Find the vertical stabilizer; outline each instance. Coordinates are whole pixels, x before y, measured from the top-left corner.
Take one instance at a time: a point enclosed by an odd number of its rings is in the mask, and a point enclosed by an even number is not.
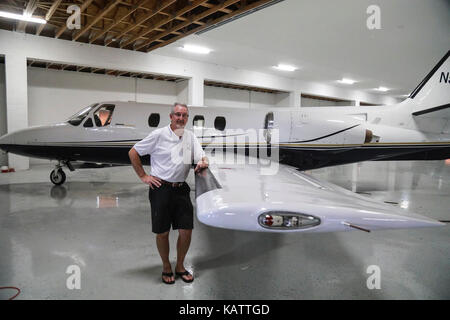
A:
[[[450,50],[446,54],[414,90],[405,102],[412,106],[412,115],[417,116],[425,115],[429,116],[433,116],[433,113],[439,112],[439,117],[444,117],[449,118],[450,116]]]

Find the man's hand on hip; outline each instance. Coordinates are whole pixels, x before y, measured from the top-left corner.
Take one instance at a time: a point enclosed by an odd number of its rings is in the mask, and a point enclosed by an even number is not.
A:
[[[161,185],[161,181],[159,178],[149,175],[143,175],[145,176],[141,177],[141,181],[149,185],[151,189],[154,189],[154,187],[159,188]]]

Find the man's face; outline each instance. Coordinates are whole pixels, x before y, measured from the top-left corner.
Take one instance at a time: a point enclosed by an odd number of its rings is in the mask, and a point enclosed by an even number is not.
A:
[[[174,108],[174,112],[170,114],[171,123],[171,127],[174,129],[184,129],[187,123],[188,119],[188,109],[182,106],[178,105]]]

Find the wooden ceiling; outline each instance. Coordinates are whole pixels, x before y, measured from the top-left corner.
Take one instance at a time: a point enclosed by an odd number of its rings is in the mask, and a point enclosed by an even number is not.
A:
[[[113,69],[100,68],[88,66],[84,66],[69,64],[61,64],[61,63],[45,61],[33,59],[27,59],[27,66],[30,67],[43,68],[48,70],[71,71],[85,73],[89,73],[96,74],[134,78],[147,79],[167,81],[174,82],[178,82],[183,81],[189,78],[178,77],[159,74],[140,72],[135,72],[123,70]],[[2,58],[0,55],[0,63],[2,63]]]
[[[82,0],[74,1],[0,0],[0,10],[18,14],[26,14],[46,19],[48,24],[43,25],[8,19],[0,17],[0,29],[22,32],[43,36],[118,48],[148,52],[169,44],[191,34],[232,19],[275,1],[271,0],[124,0]],[[74,11],[66,12],[71,5],[77,5],[81,10],[80,29],[68,30],[66,22]]]
[[[257,87],[241,85],[227,83],[214,81],[206,80],[205,79],[204,84],[205,86],[209,86],[225,88],[242,90],[258,92],[269,93],[273,94],[288,93],[288,92],[272,89]]]
[[[157,80],[173,82],[179,82],[188,80],[188,78],[143,72],[135,72],[123,70],[101,68],[89,66],[85,66],[70,64],[64,64],[56,62],[45,61],[36,59],[27,59],[27,66],[30,67],[41,68],[49,70],[68,71],[114,76],[117,77],[123,77],[145,79]],[[288,92],[278,90],[258,87],[233,84],[215,81],[205,80],[203,85],[209,86],[250,91],[275,94],[286,93]],[[0,56],[0,63],[4,63],[4,57]]]

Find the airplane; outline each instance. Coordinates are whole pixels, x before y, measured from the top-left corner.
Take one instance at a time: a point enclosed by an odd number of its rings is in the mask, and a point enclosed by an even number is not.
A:
[[[358,195],[332,184],[316,179],[300,171],[370,160],[436,160],[450,158],[450,58],[450,50],[445,55],[406,99],[396,105],[372,107],[270,108],[246,109],[189,106],[190,119],[186,128],[194,131],[208,155],[217,162],[207,170],[196,175],[197,217],[201,222],[212,226],[237,230],[268,232],[320,232],[358,230],[369,232],[376,229],[440,226],[444,223],[421,216],[406,213],[400,209]],[[58,160],[50,176],[51,182],[58,186],[66,181],[64,166],[74,171],[72,162],[77,161],[118,164],[130,164],[128,150],[153,130],[167,125],[171,105],[114,101],[91,104],[63,122],[48,126],[29,127],[0,137],[0,149],[24,156]],[[243,156],[244,162],[235,161],[234,154]],[[143,163],[149,163],[149,158],[143,157]],[[266,173],[275,170],[274,174]]]

